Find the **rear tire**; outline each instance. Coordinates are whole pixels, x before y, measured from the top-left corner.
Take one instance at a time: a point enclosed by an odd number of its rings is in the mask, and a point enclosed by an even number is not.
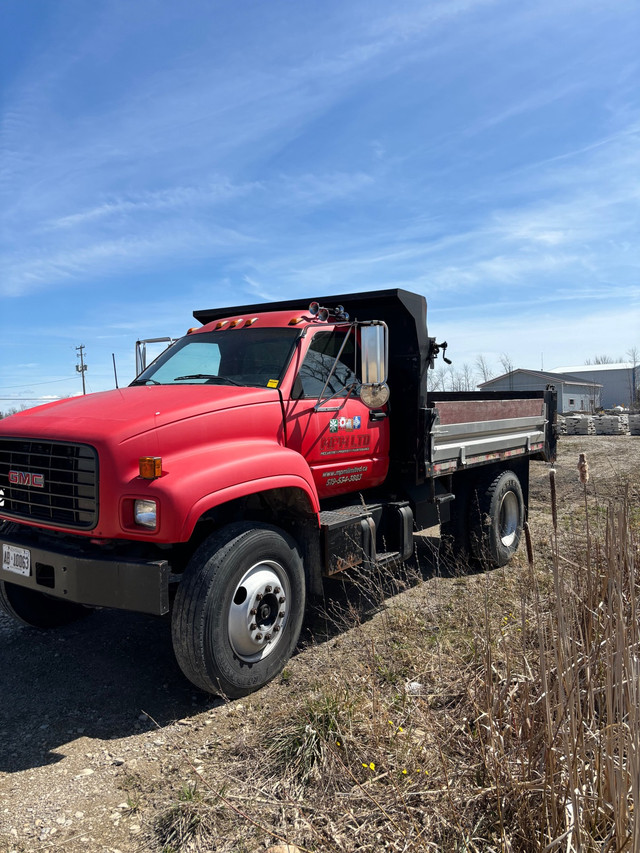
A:
[[[525,509],[522,488],[517,475],[509,469],[497,474],[493,480],[477,490],[477,503],[472,500],[471,513],[471,546],[474,557],[497,567],[504,566],[510,561],[517,551],[522,533],[525,517]]]
[[[32,627],[46,630],[65,626],[79,620],[90,613],[90,609],[76,603],[52,597],[44,593],[0,580],[0,610],[16,621]]]
[[[295,649],[303,621],[305,602],[305,579],[301,557],[296,544],[285,532],[266,524],[236,523],[209,536],[198,548],[189,562],[177,591],[172,618],[172,636],[175,655],[182,671],[191,682],[206,692],[237,698],[247,695],[263,686],[279,674]]]

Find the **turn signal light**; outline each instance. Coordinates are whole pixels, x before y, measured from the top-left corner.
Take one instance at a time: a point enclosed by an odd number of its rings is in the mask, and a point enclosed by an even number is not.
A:
[[[158,478],[162,475],[162,457],[149,457],[141,457],[139,460],[139,473],[141,478],[151,480]]]

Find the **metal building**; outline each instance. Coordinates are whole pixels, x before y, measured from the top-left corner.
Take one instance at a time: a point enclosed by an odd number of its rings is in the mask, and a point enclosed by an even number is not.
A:
[[[626,409],[639,402],[640,382],[640,365],[625,362],[617,363],[556,368],[551,371],[552,374],[569,374],[591,382],[600,384],[602,388],[600,401],[602,408],[609,409],[620,406]]]

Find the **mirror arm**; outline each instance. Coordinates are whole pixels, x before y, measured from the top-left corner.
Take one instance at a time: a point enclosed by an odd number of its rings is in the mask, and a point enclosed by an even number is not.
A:
[[[346,387],[347,393],[339,406],[330,408],[325,408],[325,405],[335,398],[341,391],[336,391],[329,397],[325,399],[320,399],[314,406],[314,411],[334,412],[339,411],[343,408],[347,401],[355,390],[357,386],[355,382]]]
[[[336,396],[337,392],[328,397],[326,401],[323,398],[328,385],[335,372],[336,367],[352,331],[355,327],[355,324],[352,324],[346,334],[338,352],[334,360],[333,364],[319,396],[319,401],[314,408],[317,412],[319,406],[324,402],[328,402]],[[348,398],[349,394],[345,399],[345,403]]]

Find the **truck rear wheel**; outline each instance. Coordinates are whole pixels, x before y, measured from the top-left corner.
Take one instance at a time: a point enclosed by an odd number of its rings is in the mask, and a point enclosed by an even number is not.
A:
[[[13,619],[26,625],[41,629],[49,629],[61,627],[81,619],[89,613],[90,609],[76,603],[52,597],[39,591],[26,588],[4,581],[0,581],[0,609]]]
[[[177,591],[172,618],[172,636],[175,655],[184,674],[194,684],[205,691],[233,698],[244,696],[260,688],[280,673],[296,646],[302,625],[305,601],[305,581],[302,561],[296,544],[286,533],[270,525],[253,523],[236,523],[214,533],[200,545],[189,562]]]
[[[517,551],[522,533],[525,516],[525,508],[521,484],[516,474],[510,470],[505,470],[496,476],[493,480],[478,488],[477,501],[471,508],[471,546],[475,557],[488,562],[497,567],[505,566]]]

